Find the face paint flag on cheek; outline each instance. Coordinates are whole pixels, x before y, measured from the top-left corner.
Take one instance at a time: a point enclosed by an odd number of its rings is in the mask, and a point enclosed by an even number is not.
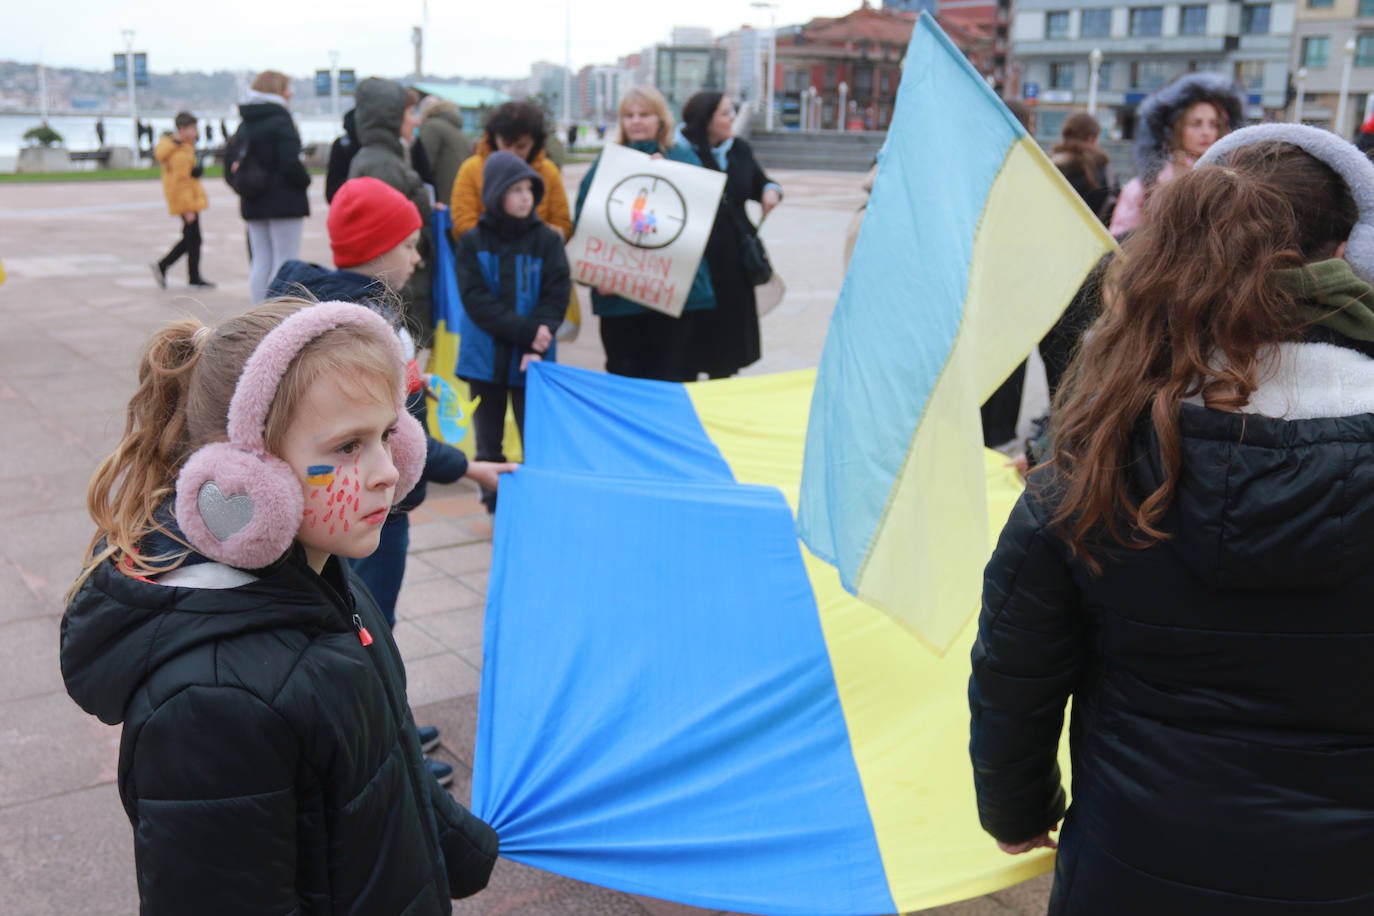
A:
[[[336,468],[330,465],[314,465],[308,467],[306,471],[306,482],[313,486],[327,486],[333,482]]]

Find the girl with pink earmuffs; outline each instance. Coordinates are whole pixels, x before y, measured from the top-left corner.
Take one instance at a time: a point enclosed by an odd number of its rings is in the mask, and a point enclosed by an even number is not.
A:
[[[68,691],[82,708],[109,724],[123,724],[117,783],[133,832],[142,913],[285,912],[450,913],[452,900],[483,889],[499,852],[496,834],[443,791],[426,768],[406,699],[404,664],[379,611],[346,562],[375,550],[388,511],[417,481],[425,456],[424,434],[404,406],[404,360],[397,337],[384,319],[358,305],[274,300],[210,329],[191,319],[163,327],[145,347],[123,437],[92,479],[87,501],[97,529],[62,622],[61,664]]]

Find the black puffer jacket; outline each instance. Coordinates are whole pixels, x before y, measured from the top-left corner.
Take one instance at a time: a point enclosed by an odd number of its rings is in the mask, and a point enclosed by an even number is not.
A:
[[[513,154],[493,153],[484,169],[482,200],[484,208],[476,226],[462,234],[455,246],[455,274],[464,312],[459,324],[461,343],[455,375],[465,380],[524,387],[527,375],[520,369],[521,357],[528,352],[541,324],[556,335],[571,293],[571,279],[562,236],[541,220],[536,211],[545,191],[542,179],[533,168]],[[513,218],[502,210],[504,193],[519,180],[531,180],[536,210],[523,218]],[[557,343],[555,338],[541,358],[556,362]]]
[[[1016,506],[988,566],[970,689],[973,760],[981,821],[991,834],[1007,842],[1023,841],[1049,828],[1063,812],[1064,798],[1055,757],[1065,703],[1072,694],[1073,804],[1064,820],[1050,914],[1210,916],[1374,913],[1374,712],[1374,612],[1374,415],[1287,421],[1184,406],[1181,419],[1183,476],[1164,526],[1173,538],[1144,551],[1098,549],[1104,573],[1092,577],[1045,525],[1057,501],[1054,482],[1041,471]],[[1153,427],[1143,426],[1135,436],[1133,472],[1139,496],[1153,490],[1163,476]]]
[[[141,907],[144,914],[275,913],[448,914],[452,897],[468,896],[484,887],[497,854],[497,836],[438,786],[424,764],[407,702],[402,662],[385,622],[346,564],[330,559],[323,576],[313,573],[298,547],[253,583],[225,589],[192,589],[158,585],[121,575],[106,563],[84,584],[63,618],[61,663],[68,690],[82,707],[108,724],[124,723],[118,769],[119,792],[133,827]],[[355,619],[371,633],[373,643],[363,647]]]
[[[240,131],[248,146],[249,154],[265,168],[269,176],[268,190],[257,197],[240,197],[241,216],[246,220],[257,220],[305,217],[310,214],[306,189],[312,180],[301,159],[302,146],[300,136],[288,110],[283,105],[272,102],[250,102],[239,106],[242,123]]]

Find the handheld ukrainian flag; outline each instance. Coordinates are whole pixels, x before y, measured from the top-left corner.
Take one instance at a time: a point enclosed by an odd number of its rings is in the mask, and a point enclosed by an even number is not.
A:
[[[892,614],[939,652],[947,650],[976,610],[988,542],[979,406],[1052,326],[1091,267],[1114,245],[1113,240],[971,65],[929,16],[921,15],[913,33],[893,120],[854,255],[830,327],[818,372],[807,433],[798,520],[799,533],[814,553],[836,567],[847,591]]]
[[[464,311],[457,285],[454,256],[450,241],[452,226],[451,213],[446,209],[435,209],[432,215],[434,258],[432,297],[434,322],[432,346],[427,371],[435,380],[433,387],[438,402],[428,413],[429,434],[471,455],[475,454],[475,440],[470,421],[479,399],[471,396],[469,385],[455,376],[461,340],[458,329]],[[508,410],[502,448],[508,460],[519,461],[521,457],[521,442],[513,414]]]

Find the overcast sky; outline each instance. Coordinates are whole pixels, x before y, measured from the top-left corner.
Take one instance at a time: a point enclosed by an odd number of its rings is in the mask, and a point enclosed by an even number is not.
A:
[[[357,70],[359,75],[403,76],[412,70],[411,27],[421,23],[422,0],[178,0],[8,0],[0,33],[0,59],[91,69],[111,68],[111,53],[124,48],[122,29],[135,30],[135,50],[148,52],[151,71],[277,68],[299,76],[329,66],[329,51],[340,51],[340,66]],[[429,0],[424,64],[427,74],[523,77],[533,61],[544,59],[562,63],[565,57],[565,11],[569,11],[572,66],[613,62],[619,56],[668,39],[672,26],[705,26],[717,36],[746,24],[767,28],[771,11],[752,8],[747,0]],[[803,23],[813,17],[841,15],[860,6],[859,0],[777,0],[777,24]]]

